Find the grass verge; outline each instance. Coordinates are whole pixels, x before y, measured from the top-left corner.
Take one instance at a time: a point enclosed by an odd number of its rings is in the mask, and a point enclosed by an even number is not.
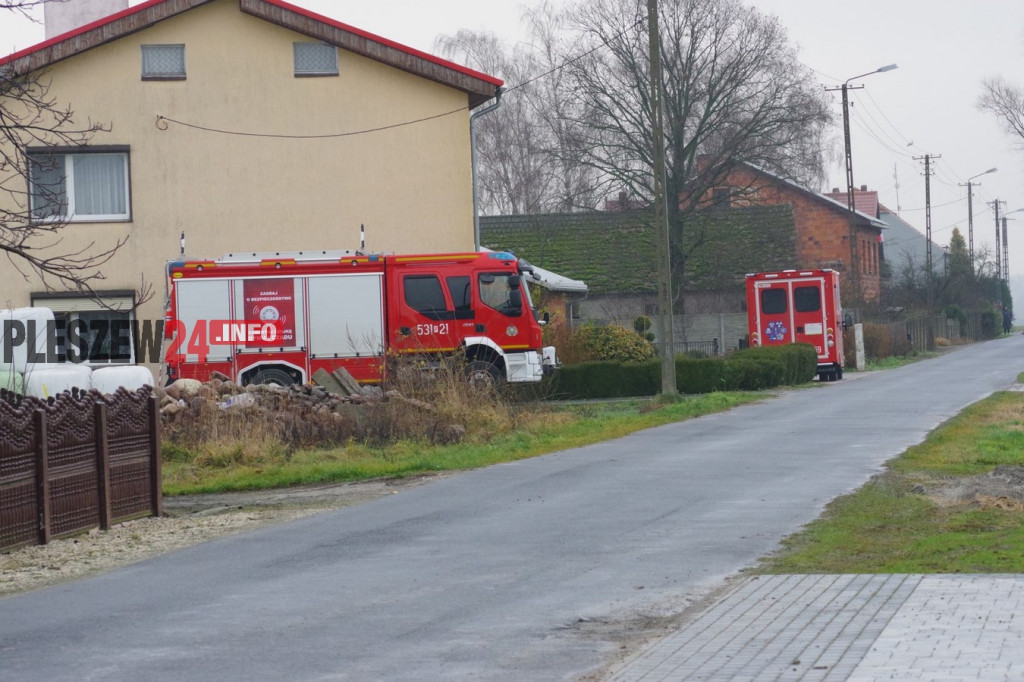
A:
[[[1024,467],[1024,392],[1001,392],[975,404],[933,432],[926,441],[888,463],[888,469],[854,493],[835,499],[820,518],[784,541],[782,550],[764,559],[754,572],[775,574],[792,573],[1024,573],[1024,503],[997,493],[984,494],[994,480],[986,475],[1000,466]],[[966,486],[977,493],[964,498],[946,494],[955,485]]]
[[[259,448],[254,455],[248,441],[240,440],[219,443],[216,450],[199,456],[192,451],[165,446],[163,467],[164,493],[169,495],[277,488],[286,486],[351,481],[469,469],[526,458],[616,438],[644,429],[713,413],[765,398],[769,394],[759,393],[724,392],[685,397],[672,401],[629,400],[575,405],[532,405],[518,408],[509,425],[453,445],[437,445],[425,440],[407,438],[391,444],[371,445],[360,441],[329,449],[309,449]]]

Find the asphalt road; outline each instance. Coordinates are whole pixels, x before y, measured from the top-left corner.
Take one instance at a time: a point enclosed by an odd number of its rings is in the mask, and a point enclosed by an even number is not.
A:
[[[726,413],[653,429],[614,441],[452,476],[371,502],[200,545],[91,579],[0,600],[0,678],[20,681],[111,680],[571,680],[595,670],[614,655],[618,644],[596,635],[592,623],[621,624],[639,616],[675,613],[778,546],[779,540],[815,518],[827,501],[862,484],[886,462],[972,402],[1012,385],[1024,365],[1024,335],[966,347],[926,362],[796,391]]]

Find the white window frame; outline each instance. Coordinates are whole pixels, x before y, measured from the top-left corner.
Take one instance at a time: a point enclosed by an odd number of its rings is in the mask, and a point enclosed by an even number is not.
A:
[[[185,44],[145,44],[140,46],[140,50],[141,62],[140,67],[142,80],[182,80],[186,79],[186,67]],[[181,64],[181,71],[155,71],[147,72],[146,67],[146,51],[152,51],[163,50],[168,51],[173,49],[176,52],[180,52]]]
[[[338,57],[338,52],[337,47],[329,43],[321,42],[293,42],[293,68],[295,77],[339,76]],[[330,48],[334,57],[333,66],[323,69],[298,69],[298,52],[305,47]]]
[[[108,294],[100,294],[95,297],[67,296],[48,294],[32,294],[31,306],[50,308],[57,317],[62,317],[65,323],[58,334],[57,351],[62,354],[66,352],[66,344],[67,324],[81,320],[81,313],[92,313],[99,312],[111,315],[126,316],[130,325],[128,331],[129,347],[128,345],[129,358],[84,360],[82,364],[91,367],[101,367],[111,365],[129,365],[136,364],[135,351],[136,340],[134,336],[135,307],[133,294],[119,292]],[[111,345],[110,335],[112,330],[107,329],[108,339],[106,344]]]
[[[122,222],[131,220],[130,166],[128,149],[98,149],[85,151],[89,148],[62,149],[28,149],[29,163],[31,164],[43,162],[35,159],[46,156],[55,157],[63,157],[64,169],[64,211],[58,215],[35,217],[36,209],[35,203],[36,193],[31,181],[31,171],[29,192],[30,212],[35,222],[43,223],[68,221],[69,222]],[[94,155],[119,156],[122,162],[124,213],[96,214],[80,214],[76,208],[74,161],[76,157],[89,156]]]

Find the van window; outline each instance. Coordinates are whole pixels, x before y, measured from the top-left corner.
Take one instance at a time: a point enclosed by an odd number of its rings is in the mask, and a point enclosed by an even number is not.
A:
[[[782,314],[787,312],[787,297],[785,289],[762,289],[760,294],[761,308],[763,314]]]
[[[820,290],[818,286],[801,286],[794,289],[794,305],[796,312],[802,312],[806,313],[815,312],[821,310]]]

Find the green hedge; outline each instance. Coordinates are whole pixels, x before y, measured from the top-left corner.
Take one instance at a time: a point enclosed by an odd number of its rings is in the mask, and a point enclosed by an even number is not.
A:
[[[725,390],[760,390],[785,385],[795,385],[810,381],[816,375],[816,353],[813,347],[805,344],[740,350],[727,356],[705,358],[675,357],[677,390],[681,393],[694,394]],[[607,361],[588,362],[562,368],[553,375],[548,395],[554,399],[596,399],[656,395],[661,389],[661,360],[654,359],[638,363],[622,363]]]

